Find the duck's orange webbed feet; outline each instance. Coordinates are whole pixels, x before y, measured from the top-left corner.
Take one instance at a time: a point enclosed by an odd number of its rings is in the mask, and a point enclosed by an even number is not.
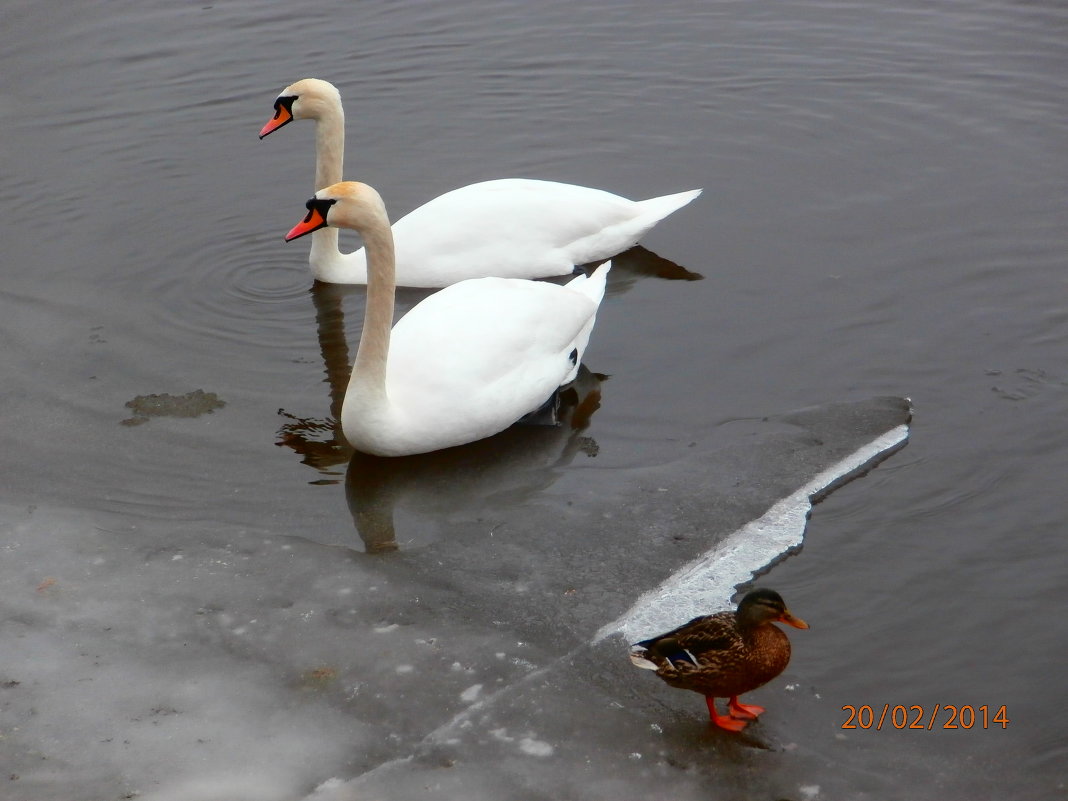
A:
[[[765,708],[758,705],[741,704],[736,696],[729,698],[729,713],[732,717],[747,720],[751,720],[756,719],[761,713],[765,712]]]
[[[715,705],[714,698],[710,696],[706,696],[706,703],[708,707],[711,722],[716,726],[723,729],[734,732],[741,732],[747,725],[747,721],[728,716],[721,716],[717,711]]]

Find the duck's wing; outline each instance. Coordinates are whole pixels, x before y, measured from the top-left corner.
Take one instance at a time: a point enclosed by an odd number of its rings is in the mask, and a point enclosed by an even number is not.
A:
[[[713,615],[698,617],[667,633],[636,643],[633,647],[637,656],[647,661],[661,660],[676,666],[682,662],[699,668],[702,655],[730,650],[738,645],[740,639],[734,624],[734,612],[725,612]]]

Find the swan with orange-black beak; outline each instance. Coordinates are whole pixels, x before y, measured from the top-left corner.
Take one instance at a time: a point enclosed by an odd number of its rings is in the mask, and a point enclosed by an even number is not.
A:
[[[306,204],[307,215],[285,235],[287,242],[329,227],[354,229],[362,236],[368,255],[368,277],[363,332],[341,411],[342,433],[357,450],[381,456],[402,456],[456,446],[494,435],[545,404],[559,387],[574,379],[594,325],[610,265],[602,264],[590,276],[580,275],[564,285],[518,279],[486,278],[463,280],[423,299],[393,327],[395,272],[393,235],[382,199],[372,187],[356,182],[342,182],[318,191]]]
[[[580,273],[582,265],[600,262],[635,245],[655,224],[698,197],[700,189],[636,201],[597,188],[528,178],[501,178],[467,185],[438,196],[411,211],[394,224],[396,284],[406,287],[443,287],[470,278],[493,276],[516,278],[542,278]],[[315,190],[341,182],[345,144],[345,116],[338,88],[323,79],[305,78],[285,87],[274,101],[274,115],[260,130],[261,139],[296,119],[315,120]],[[327,227],[314,234],[308,262],[317,281],[360,284],[368,282],[368,255],[364,248],[346,254],[340,251],[337,231]]]

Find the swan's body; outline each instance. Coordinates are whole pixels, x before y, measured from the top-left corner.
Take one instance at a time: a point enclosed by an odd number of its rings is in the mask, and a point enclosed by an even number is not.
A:
[[[609,264],[602,265],[588,278],[583,274],[565,285],[500,278],[469,279],[452,285],[420,302],[391,329],[395,289],[392,236],[384,205],[375,190],[363,184],[347,181],[319,191],[309,203],[309,216],[286,236],[288,240],[328,225],[356,229],[364,239],[370,266],[363,333],[340,416],[345,437],[360,451],[383,456],[399,456],[431,451],[471,442],[497,433],[544,404],[556,389],[575,376],[602,300]]]
[[[511,178],[474,183],[439,196],[401,218],[393,225],[397,285],[436,288],[474,277],[540,278],[570,274],[579,265],[608,258],[632,246],[660,220],[699,196],[701,189],[636,202],[599,189],[542,180]],[[284,89],[275,102],[276,116],[261,129],[261,138],[293,119],[307,118],[316,120],[316,190],[341,181],[344,146],[344,113],[339,93],[331,83],[316,79],[304,79]],[[326,229],[315,233],[309,261],[316,279],[336,283],[367,283],[367,260],[364,248],[348,254],[339,252],[337,230]]]

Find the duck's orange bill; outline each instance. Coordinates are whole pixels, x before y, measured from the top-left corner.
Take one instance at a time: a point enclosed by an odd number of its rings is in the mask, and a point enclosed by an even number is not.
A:
[[[283,105],[279,102],[275,116],[264,125],[259,134],[259,138],[263,138],[292,120],[293,117],[290,111]]]
[[[284,239],[288,242],[319,229],[327,226],[327,222],[317,209],[312,208],[303,220],[291,229]]]
[[[785,611],[777,620],[799,629],[808,629],[809,625],[801,619],[793,615],[789,611]]]

